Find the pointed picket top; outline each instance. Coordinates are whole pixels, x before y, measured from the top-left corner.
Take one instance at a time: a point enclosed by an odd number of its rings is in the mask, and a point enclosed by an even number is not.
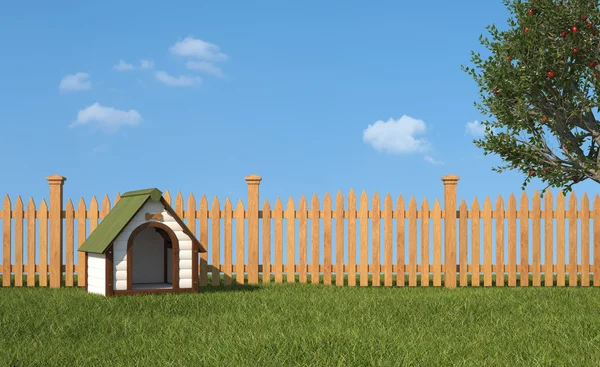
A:
[[[311,203],[311,209],[315,209],[315,207],[318,211],[319,205],[319,200],[316,193],[314,193],[313,196]]]
[[[336,201],[336,209],[341,208],[343,209],[344,205],[343,195],[341,191],[342,190],[338,190],[337,195],[336,193],[336,198],[335,203]]]
[[[545,211],[549,210],[551,214],[551,212],[553,207],[553,198],[551,190],[548,190],[546,194],[544,196],[544,207]]]
[[[287,211],[293,211],[294,209],[294,204],[293,197],[290,195],[289,199],[288,197],[287,207]]]
[[[73,213],[74,211],[74,207],[72,202],[71,199],[68,199],[66,207],[66,211],[69,213]],[[34,203],[33,202],[31,199],[30,204],[30,205]]]
[[[562,189],[561,188],[558,192],[557,197],[558,200],[558,197],[562,196],[564,197],[565,195]]]
[[[107,215],[110,210],[111,206],[109,198],[107,194],[105,194],[102,205],[102,216],[103,218]]]
[[[78,211],[81,210],[85,211],[86,209],[86,205],[84,199],[82,198],[84,197],[80,198],[78,205]],[[45,205],[45,202],[43,202],[42,205]],[[40,208],[41,210],[41,206],[40,204]]]
[[[391,219],[391,213],[393,209],[392,206],[393,205],[392,202],[391,195],[388,193],[385,198],[384,203],[384,210],[387,214],[389,210],[390,217]]]
[[[300,200],[299,206],[300,210],[304,212],[305,215],[307,208],[307,202],[304,194],[302,194]]]
[[[405,209],[404,200],[402,195],[399,195],[399,196],[396,203],[396,210],[399,211],[403,210]]]
[[[97,211],[98,209],[98,204],[97,200],[95,196],[93,196],[90,203],[90,211]]]
[[[587,195],[588,194],[584,192],[583,197],[582,195],[581,206],[582,206],[581,210],[584,211],[589,211],[589,200]]]
[[[352,201],[356,202],[356,195],[353,189],[351,188],[349,192],[348,198],[349,202]]]
[[[421,220],[425,220],[429,219],[429,206],[428,202],[426,198],[424,198],[421,207]]]
[[[365,190],[363,190],[360,197],[359,202],[359,211],[367,213],[368,211],[368,200],[367,195]]]
[[[557,197],[556,203],[557,201],[557,206],[562,204],[564,209],[564,205],[565,197],[561,189]]]
[[[528,204],[529,202],[528,198],[525,191],[523,191],[521,196],[520,203],[520,209],[523,210],[528,210],[529,206]]]
[[[462,212],[467,210],[467,205],[465,200],[464,197],[461,201],[461,203],[459,207],[459,211],[461,211]]]
[[[331,206],[332,202],[330,194],[327,191],[324,198],[324,211],[330,213],[331,211]]]
[[[275,204],[275,214],[279,213],[280,217],[283,210],[283,206],[280,198],[278,197]]]
[[[200,211],[207,211],[208,209],[208,203],[205,195],[203,194],[200,201]],[[239,199],[240,201],[242,200],[240,199]]]
[[[116,195],[114,203],[115,206],[120,200],[121,198],[119,191]]]
[[[163,193],[163,197],[166,202],[170,205],[171,205],[171,196],[168,189]]]
[[[516,199],[514,193],[511,193],[509,197],[509,199],[508,204],[510,208],[512,205],[513,209],[516,205]]]
[[[499,208],[504,208],[504,203],[502,195],[499,194],[496,201],[496,207]]]
[[[237,203],[234,216],[237,218],[241,219],[244,218],[244,207],[241,199],[238,199],[238,203]]]
[[[183,214],[183,197],[180,191],[179,190],[176,196],[176,210],[177,214],[181,217]]]
[[[356,196],[353,189],[350,189],[350,191],[348,197],[348,208],[351,213],[349,213],[349,218],[355,218],[356,204]]]
[[[26,210],[31,211],[35,211],[36,207],[35,209],[35,204],[33,198],[34,197],[30,197],[30,200],[28,202],[28,209]],[[70,202],[70,199],[69,200]],[[34,214],[35,216],[35,213]]]
[[[263,207],[263,218],[268,217],[270,217],[270,212],[271,210],[270,205],[267,199],[265,199]]]
[[[229,198],[226,198],[226,203],[225,201],[224,209],[227,215],[232,212],[232,206],[231,202]]]
[[[42,199],[42,202],[41,202],[39,210],[43,212],[47,212],[48,210],[47,205],[45,199]]]
[[[600,196],[597,194],[595,197],[593,205],[593,215],[595,216],[599,214],[600,212]]]
[[[486,196],[486,198],[484,202],[484,217],[490,217],[491,219],[492,208],[492,204],[490,199],[489,196]]]
[[[20,196],[18,196],[16,202],[15,207],[15,211],[17,211],[18,212],[23,210],[23,203]]]
[[[220,204],[218,199],[217,196],[214,196],[212,204],[212,211],[217,213],[218,214],[220,210]],[[214,218],[212,219],[216,219],[218,218]]]
[[[376,213],[380,212],[381,208],[380,203],[380,198],[377,191],[374,194],[372,201],[372,209],[374,213]]]
[[[409,202],[409,211],[416,211],[416,199],[412,195],[411,198]]]
[[[4,199],[3,204],[2,210],[4,211],[8,210],[9,212],[11,208],[11,203],[10,198],[8,194],[6,194]]]
[[[480,209],[479,203],[476,197],[475,197],[472,203],[472,211],[479,211]]]
[[[576,211],[577,207],[577,200],[576,195],[574,191],[572,191],[569,200],[569,209],[574,208]]]

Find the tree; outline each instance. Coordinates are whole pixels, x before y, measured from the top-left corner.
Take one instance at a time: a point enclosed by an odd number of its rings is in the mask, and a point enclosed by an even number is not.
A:
[[[600,45],[598,30],[600,23],[599,3],[595,0],[502,0],[512,14],[508,21],[510,28],[500,33],[493,24],[486,27],[494,41],[479,36],[480,43],[493,52],[489,58],[483,62],[479,53],[472,52],[472,62],[484,71],[480,76],[474,69],[460,65],[461,69],[472,75],[479,86],[483,104],[474,104],[484,114],[495,117],[498,121],[481,121],[485,128],[485,138],[472,141],[480,148],[484,148],[484,155],[494,153],[510,164],[491,169],[500,173],[508,168],[523,172],[526,176],[522,189],[536,176],[548,184],[542,194],[550,187],[563,188],[564,193],[571,192],[573,184],[589,179],[600,183],[600,122],[595,118],[592,108],[598,108],[600,85],[599,69]],[[558,142],[558,147],[550,147],[549,137]],[[496,130],[504,127],[504,132]]]

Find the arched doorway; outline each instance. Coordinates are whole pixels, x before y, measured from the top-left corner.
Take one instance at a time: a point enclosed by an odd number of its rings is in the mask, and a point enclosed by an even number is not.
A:
[[[161,222],[146,222],[134,229],[128,239],[127,252],[127,290],[172,289],[179,289],[179,245],[177,237],[171,228]]]

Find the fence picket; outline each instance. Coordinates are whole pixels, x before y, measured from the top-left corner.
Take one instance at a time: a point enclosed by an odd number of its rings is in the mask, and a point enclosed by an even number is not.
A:
[[[42,200],[39,210],[39,238],[40,244],[39,267],[39,282],[40,286],[45,287],[48,285],[48,217],[48,208],[45,199]]]
[[[15,226],[15,269],[14,270],[15,286],[20,288],[23,284],[23,228],[24,216],[23,203],[20,196],[18,196],[17,199],[14,212]]]
[[[74,273],[73,275],[74,261],[74,220],[75,214],[73,205],[71,200],[69,198],[67,205],[65,209],[66,213],[65,217],[66,219],[65,223],[66,227],[65,235],[66,239],[66,249],[65,253],[66,257],[65,285],[69,287],[73,286],[73,281]]]
[[[405,226],[405,216],[404,203],[402,195],[400,195],[396,203],[396,209],[395,213],[396,221],[396,235],[397,257],[397,271],[396,286],[405,286]]]
[[[271,211],[270,206],[267,199],[265,201],[263,207],[262,227],[263,241],[262,245],[263,247],[263,268],[262,279],[263,283],[270,283],[271,273],[271,263],[270,259],[271,253]]]
[[[312,255],[311,284],[320,284],[319,262],[319,215],[319,201],[316,192],[313,196],[311,204],[311,243]]]
[[[508,221],[508,286],[512,287],[516,286],[516,213],[516,201],[515,197],[512,192],[509,198],[507,215]]]
[[[275,210],[273,214],[273,218],[275,219],[275,283],[282,283],[282,277],[283,247],[283,231],[282,227],[283,217],[283,213],[282,204],[280,198],[277,198],[275,206]]]
[[[539,193],[536,189],[533,196],[532,211],[532,226],[533,230],[532,239],[532,256],[533,262],[532,279],[533,277],[532,285],[537,287],[541,286],[541,282],[540,267],[541,263],[540,238],[541,223],[540,208],[540,197]]]
[[[35,254],[36,250],[35,246],[36,230],[36,210],[33,198],[30,198],[28,205],[27,216],[27,271],[27,286],[35,286]]]
[[[338,190],[336,197],[335,214],[336,236],[336,285],[339,286],[344,286],[344,205],[342,193]]]
[[[462,198],[459,211],[459,256],[459,269],[460,273],[459,278],[459,282],[460,286],[468,286],[468,231],[468,212],[466,202]]]
[[[494,213],[496,232],[496,286],[500,287],[504,286],[504,275],[505,271],[504,252],[504,203],[503,198],[499,195],[496,202],[496,209]]]
[[[381,214],[380,209],[380,200],[379,196],[377,192],[375,192],[372,202],[371,218],[372,218],[372,286],[380,286],[381,269],[380,268],[380,249],[381,245],[380,236],[380,218]]]
[[[557,286],[565,286],[565,227],[564,229],[565,221],[565,209],[564,204],[565,198],[561,189],[558,194],[557,201],[556,217],[557,225],[556,224],[557,230],[557,237],[556,241],[557,247],[557,266],[556,264],[557,272]]]
[[[77,221],[78,229],[77,227],[78,237],[78,249],[85,241],[86,237],[86,230],[87,224],[86,217],[86,206],[82,197],[78,203],[77,216]],[[87,269],[86,252],[78,252],[78,286],[82,287],[86,286],[87,276]],[[40,270],[40,284],[41,280],[42,273]],[[41,262],[42,255],[40,255],[40,264]],[[40,228],[40,237],[42,232]]]
[[[332,206],[331,197],[327,191],[324,200],[323,220],[324,232],[324,243],[323,247],[324,251],[324,263],[323,280],[323,284],[327,285],[331,285],[331,274],[332,252],[332,215],[331,204]]]
[[[589,239],[589,221],[590,217],[589,208],[589,201],[586,193],[584,193],[582,198],[581,205],[581,229],[582,237],[581,241],[582,251],[581,259],[582,261],[581,284],[584,287],[588,287],[590,284],[589,272],[590,264],[590,257],[589,250],[590,252]]]
[[[429,208],[428,203],[426,198],[424,198],[421,209],[421,273],[421,286],[429,286]]]
[[[294,259],[295,251],[295,208],[292,196],[289,197],[287,205],[287,209],[285,213],[287,228],[287,256],[286,277],[287,283],[295,283],[295,263]]]
[[[200,234],[199,239],[200,243],[205,244],[208,248],[208,205],[207,200],[205,195],[202,195],[200,202],[198,214],[200,224],[199,227],[199,232]],[[203,252],[205,253],[200,253],[200,263],[199,286],[208,286],[208,252]]]
[[[392,254],[393,256],[392,247],[392,218],[393,220],[392,201],[389,192],[386,196],[384,203],[384,215],[383,213],[384,221],[384,263],[385,267],[384,272],[384,286],[392,286]],[[343,255],[342,260],[343,262]]]
[[[187,210],[183,214],[185,216],[180,218],[183,220],[187,219],[187,225],[193,235],[196,236],[197,231],[196,228],[197,223],[196,218],[196,201],[194,195],[190,194],[188,201]],[[198,282],[199,278],[199,274],[193,274],[193,281]],[[208,247],[206,243],[201,243],[201,247],[205,248],[208,252]],[[196,265],[196,269],[199,268],[197,263]],[[199,261],[199,259],[196,260]]]
[[[239,199],[234,215],[236,222],[236,284],[245,284],[244,277],[244,267],[245,263],[244,258],[244,207],[242,203],[241,199]]]
[[[417,286],[417,277],[416,273],[417,265],[417,249],[416,245],[417,223],[417,214],[416,201],[413,195],[409,202],[408,218],[409,220],[409,262],[408,266],[409,274],[409,286],[412,287]]]
[[[520,220],[520,264],[519,268],[520,278],[520,286],[529,286],[528,267],[528,227],[529,220],[528,216],[529,210],[528,199],[525,192],[523,190],[520,202],[520,208],[519,212]]]
[[[480,207],[477,198],[475,198],[472,205],[471,226],[472,260],[472,277],[471,286],[480,286],[480,258],[481,254],[480,243]]]
[[[3,286],[11,286],[11,203],[8,193],[3,202],[2,214],[3,220]]]
[[[224,210],[224,240],[225,244],[224,257],[224,285],[232,285],[232,274],[233,270],[232,265],[232,220],[233,216],[231,200],[227,198],[225,203]]]
[[[360,280],[360,286],[368,286],[368,201],[366,192],[363,189],[360,199],[358,216],[360,223],[359,231],[360,231],[359,237],[360,239],[360,262],[359,266]]]
[[[213,200],[212,209],[210,214],[212,225],[212,234],[211,232],[212,240],[212,246],[211,250],[212,254],[212,285],[216,286],[220,285],[220,204],[216,195]]]
[[[348,263],[347,267],[348,277],[348,286],[356,286],[356,220],[357,216],[356,205],[356,197],[353,189],[350,189],[348,200]]]
[[[488,287],[492,285],[492,223],[492,216],[491,201],[488,195],[484,202],[484,213],[483,211],[484,224],[484,286]]]
[[[596,194],[593,205],[593,235],[594,247],[593,251],[594,261],[594,267],[593,286],[600,286],[600,195]]]
[[[571,192],[569,203],[568,213],[569,223],[569,263],[568,267],[569,277],[569,286],[577,286],[578,281],[577,276],[578,276],[577,271],[577,203],[576,194],[573,192]]]
[[[298,216],[299,220],[300,262],[299,279],[300,283],[307,283],[307,204],[306,199],[304,195],[302,195],[300,200]]]
[[[441,261],[442,257],[441,252],[441,207],[440,203],[438,199],[436,199],[433,210],[432,214],[434,225],[433,233],[434,239],[434,253],[433,282],[433,286],[441,286]]]

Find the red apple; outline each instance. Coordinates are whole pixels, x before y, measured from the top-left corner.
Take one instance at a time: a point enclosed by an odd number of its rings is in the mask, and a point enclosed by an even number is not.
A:
[[[524,33],[528,33],[529,32],[529,28],[527,26],[524,30]]]
[[[589,64],[590,67],[594,68],[596,67],[596,63],[595,61],[591,61]]]
[[[575,26],[574,25],[571,29],[571,30],[573,33],[577,32],[577,27]]]
[[[508,57],[505,59],[510,62],[511,60],[512,62],[512,58]]]
[[[555,74],[555,72],[551,70],[550,70],[546,72],[548,73],[547,74],[550,79],[554,78]]]
[[[572,52],[573,54],[577,54],[578,53],[578,49],[576,48],[574,48]]]
[[[561,35],[564,39],[565,38],[567,34],[564,30],[562,33],[561,31]]]
[[[545,170],[543,171],[548,172],[549,168],[548,169],[547,167],[543,169]]]
[[[532,9],[531,8],[528,12],[529,15],[533,15],[534,14],[534,10]]]
[[[542,118],[542,122],[546,123],[548,119],[549,118],[545,115],[543,115]]]

